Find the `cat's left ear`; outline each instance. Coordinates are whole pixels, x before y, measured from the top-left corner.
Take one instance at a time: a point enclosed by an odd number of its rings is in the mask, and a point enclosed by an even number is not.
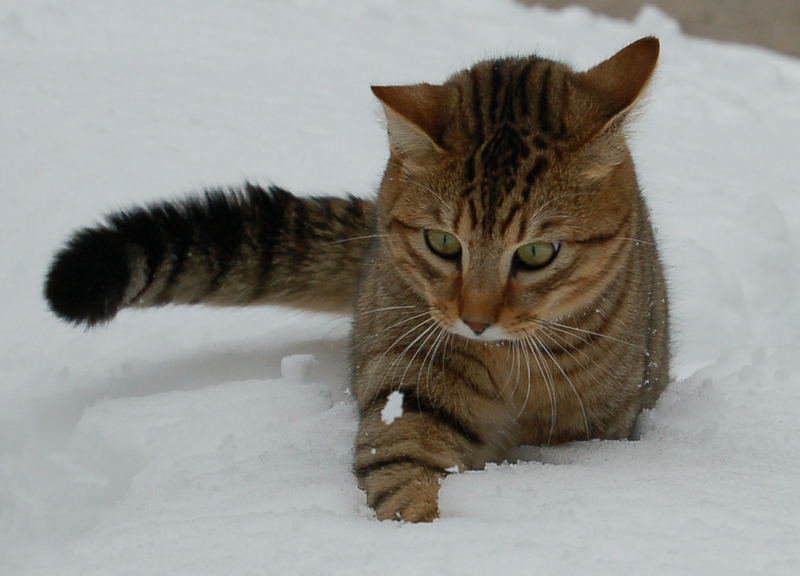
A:
[[[449,87],[424,83],[406,86],[372,86],[373,93],[383,103],[386,113],[391,151],[402,162],[409,167],[422,166],[446,153],[444,138],[446,128],[452,115],[452,92]]]
[[[592,95],[592,100],[599,115],[599,132],[610,126],[619,126],[628,113],[645,92],[657,65],[660,49],[659,39],[653,37],[645,37],[627,46],[611,57],[585,72],[576,74],[574,81],[576,85]]]

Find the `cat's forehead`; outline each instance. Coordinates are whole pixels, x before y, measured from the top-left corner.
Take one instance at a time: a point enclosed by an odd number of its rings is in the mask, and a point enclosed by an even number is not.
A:
[[[406,202],[400,203],[413,213],[420,211],[420,191],[431,193],[422,204],[430,203],[431,210],[454,219],[464,216],[477,232],[494,235],[515,225],[523,231],[542,219],[558,219],[585,227],[599,209],[590,200],[609,175],[628,158],[623,132],[618,129],[644,89],[654,67],[657,52],[648,43],[634,46],[585,72],[577,72],[563,64],[534,56],[483,61],[451,77],[443,86],[426,84],[373,89],[386,106],[393,159],[389,169],[397,169],[415,184],[399,192]],[[385,198],[392,203],[398,196],[397,186],[387,185]],[[605,196],[625,196],[618,188],[605,186]]]
[[[482,192],[470,191],[453,198],[446,210],[440,212],[444,217],[447,224],[455,230],[468,231],[468,235],[484,239],[500,239],[504,241],[521,240],[530,235],[540,235],[555,223],[568,219],[568,212],[559,207],[557,196],[548,199],[537,193],[526,199],[523,194],[495,189],[487,189]]]
[[[534,56],[522,58],[505,58],[480,62],[471,68],[453,76],[448,82],[456,86],[460,94],[459,118],[456,123],[462,134],[470,140],[473,150],[486,150],[485,154],[490,154],[498,148],[509,147],[521,149],[534,148],[542,149],[567,139],[569,132],[569,106],[571,69],[563,64]]]
[[[461,97],[459,130],[465,140],[460,157],[462,178],[452,196],[451,215],[458,215],[486,233],[502,231],[514,226],[523,230],[533,222],[538,213],[545,214],[556,205],[546,183],[568,144],[569,128],[567,107],[570,69],[564,65],[536,57],[484,61],[450,79],[458,86]]]

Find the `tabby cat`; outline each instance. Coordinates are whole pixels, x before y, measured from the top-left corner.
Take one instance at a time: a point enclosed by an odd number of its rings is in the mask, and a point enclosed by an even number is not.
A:
[[[78,231],[56,256],[45,282],[45,295],[55,313],[69,321],[91,325],[109,321],[122,307],[148,307],[174,303],[220,305],[280,304],[324,311],[354,312],[351,353],[352,385],[361,415],[353,470],[378,518],[428,522],[437,517],[439,483],[446,474],[503,459],[515,446],[554,444],[590,438],[620,439],[631,436],[639,412],[653,405],[669,379],[668,312],[664,278],[647,209],[639,189],[624,130],[626,118],[647,87],[658,60],[659,40],[648,36],[584,73],[536,56],[483,61],[440,84],[372,87],[386,110],[391,154],[376,201],[330,197],[298,198],[281,189],[246,185],[239,190],[213,191],[181,202],[156,204],[110,215],[104,225]],[[387,401],[403,409],[388,416]]]

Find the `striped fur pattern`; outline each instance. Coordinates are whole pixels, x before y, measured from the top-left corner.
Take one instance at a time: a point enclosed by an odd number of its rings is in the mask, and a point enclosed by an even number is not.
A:
[[[79,231],[57,255],[45,282],[45,294],[53,310],[66,320],[89,325],[110,321],[121,308],[158,306],[168,304],[246,305],[271,303],[322,311],[352,311],[359,271],[367,249],[374,218],[374,203],[354,198],[298,198],[275,186],[267,190],[248,184],[243,189],[228,191],[211,190],[200,197],[176,202],[166,202],[109,215],[104,225]]]
[[[629,438],[642,409],[652,407],[669,379],[669,324],[665,281],[647,209],[639,189],[624,130],[626,118],[644,92],[657,64],[659,41],[645,37],[586,72],[576,72],[561,63],[534,57],[484,61],[438,85],[372,87],[386,109],[391,155],[376,203],[355,199],[297,198],[282,190],[254,188],[114,214],[103,226],[80,231],[57,256],[45,284],[50,307],[67,320],[91,324],[108,320],[122,307],[183,303],[234,305],[276,303],[322,310],[354,311],[351,358],[353,387],[361,414],[353,470],[378,518],[418,522],[437,518],[440,480],[455,470],[478,469],[523,444],[547,445],[592,438]],[[388,419],[386,406],[400,395],[403,415]]]

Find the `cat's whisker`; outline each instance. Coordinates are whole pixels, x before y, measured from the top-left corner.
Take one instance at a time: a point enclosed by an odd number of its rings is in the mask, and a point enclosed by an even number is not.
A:
[[[419,392],[421,375],[425,367],[426,361],[430,354],[432,347],[427,345],[432,338],[436,338],[440,329],[439,324],[435,322],[424,331],[419,337],[425,336],[424,340],[417,347],[411,358],[406,362],[406,366],[400,378],[399,382],[398,389],[403,389],[406,375],[415,361],[418,355],[425,349],[426,353],[418,368],[417,378],[414,386],[417,399],[422,397]]]
[[[560,331],[553,327],[541,326],[541,332],[542,336],[546,336],[562,351],[568,355],[578,365],[585,365],[586,361],[581,359],[575,354],[579,352],[575,344],[568,342],[565,337],[565,334],[578,339],[582,343],[589,346],[598,345],[582,337],[562,330]],[[594,360],[591,365],[599,368],[604,375],[613,380],[618,377],[613,372],[600,361]],[[602,383],[596,376],[592,376],[592,380],[600,387]],[[552,353],[552,350],[542,340],[543,344],[548,352]]]
[[[513,375],[514,366],[517,365],[517,375],[514,381],[514,388],[512,389],[511,396],[513,398],[515,397],[519,386],[519,361],[520,363],[519,354],[519,344],[515,339],[512,343],[512,347],[513,351],[511,368],[509,371],[509,376]]]
[[[325,246],[335,245],[355,241],[376,238],[388,237],[390,234],[383,233],[381,234],[375,234],[352,237],[343,239],[321,243],[319,244]]]
[[[394,340],[392,344],[388,347],[386,349],[374,365],[372,373],[369,378],[368,382],[368,386],[371,386],[373,378],[386,357],[405,337],[434,321],[432,317],[427,319],[417,323],[410,329]],[[383,377],[376,388],[370,405],[373,405],[380,393],[382,385],[391,370],[391,368],[384,373]],[[399,356],[401,359],[405,352]]]
[[[413,364],[419,353],[423,350],[433,331],[439,326],[432,318],[424,323],[432,322],[418,335],[406,347],[403,351],[392,363],[389,367],[383,379],[378,386],[382,386],[386,377],[394,374],[398,364],[402,362],[407,353],[416,346],[416,349],[410,360],[405,362],[405,368],[396,387],[397,390],[402,390],[406,374]],[[417,343],[424,338],[423,342],[417,346]]]
[[[439,194],[429,187],[424,185],[420,183],[407,178],[397,178],[393,177],[388,179],[391,181],[397,181],[413,185],[435,196],[443,205],[447,205],[445,201]]]
[[[426,385],[426,390],[430,396],[430,384],[431,372],[438,348],[442,341],[442,340],[446,338],[447,332],[439,324],[437,334],[433,344],[429,349],[423,361],[421,370],[420,371],[420,376],[421,378],[421,373],[424,368],[426,363],[428,364]],[[417,384],[419,387],[419,376],[418,378]]]
[[[525,347],[522,347],[522,351],[524,352],[526,368],[527,376],[527,385],[525,398],[523,402],[522,406],[516,417],[517,422],[526,409],[530,394],[532,385],[531,375],[531,371],[530,358]]]
[[[535,341],[531,339],[530,335],[526,335],[523,341],[525,342],[533,354],[546,388],[550,402],[551,413],[550,418],[550,425],[548,437],[548,445],[551,443],[557,421],[558,411],[558,399],[556,394],[555,383],[553,376],[541,351]]]
[[[644,240],[638,238],[622,237],[615,237],[611,240],[619,240],[630,241],[639,244],[650,246],[656,246],[655,242]]]
[[[420,306],[406,305],[408,306],[394,306],[379,308],[363,311],[354,316],[361,317],[370,314],[374,314],[379,312],[400,310],[409,309],[424,309]]]
[[[418,398],[420,396],[419,391],[421,382],[420,381],[427,362],[426,390],[425,390],[427,397],[432,397],[431,381],[431,374],[433,365],[435,361],[438,348],[447,335],[447,331],[439,325],[435,333],[436,335],[432,346],[429,347],[419,371],[416,385]],[[442,370],[442,382],[444,379],[445,369]]]
[[[407,318],[405,318],[383,328],[380,332],[370,335],[370,338],[374,340],[376,339],[380,340],[385,333],[422,317],[429,316],[429,312],[427,309],[426,311]],[[372,343],[371,340],[366,340],[354,345],[354,348],[360,348]],[[399,337],[400,339],[404,338],[407,333]],[[413,331],[415,327],[410,330]]]
[[[496,399],[506,394],[506,388],[512,380],[512,370],[507,370],[506,378],[502,385],[495,391],[494,398]],[[513,360],[514,340],[510,340],[505,343],[507,344],[506,349],[507,352],[506,357],[506,362],[510,367]]]
[[[590,439],[590,429],[584,403],[577,389],[572,380],[568,375],[552,352],[548,349],[537,335],[531,333],[531,337],[535,339],[540,345],[542,350],[549,356],[551,360],[559,370],[569,385],[576,398],[580,408],[586,433],[586,440]]]
[[[539,323],[539,330],[552,335],[559,335],[559,342],[565,346],[567,345],[566,335],[573,338],[586,345],[591,345],[592,343],[590,340],[580,334],[575,333],[564,329],[542,323]],[[575,349],[575,345],[569,345],[574,349]]]
[[[507,361],[508,366],[513,367],[513,363],[515,356],[515,342],[511,340],[511,345],[508,350]],[[506,382],[504,383],[502,391],[505,392],[505,385],[513,381],[513,372],[510,368],[507,372]],[[515,388],[512,388],[511,395],[509,395],[513,398]]]
[[[445,385],[444,377],[447,373],[447,348],[449,343],[450,345],[454,337],[453,334],[446,330],[443,330],[445,337],[442,352],[442,364],[441,368],[442,380],[442,385]],[[430,385],[430,377],[427,384]]]
[[[574,335],[578,333],[605,339],[634,348],[642,348],[642,347],[627,341],[605,334],[564,324],[558,322],[545,320],[533,319],[536,322],[543,326],[547,326],[565,331]]]
[[[405,380],[405,377],[417,357],[428,346],[426,346],[430,339],[435,336],[439,325],[435,321],[431,325],[410,344],[409,347],[414,346],[420,338],[424,337],[424,340],[417,346],[415,351],[411,358],[406,362],[406,366],[400,378],[400,388],[402,388]],[[419,381],[420,373],[418,373],[417,385]],[[420,370],[424,367],[424,359],[423,361]]]
[[[578,365],[585,365],[585,362],[579,358],[573,353],[578,351],[575,346],[565,341],[563,336],[545,327],[543,335],[553,340],[560,348],[566,354]],[[584,425],[588,439],[590,436],[590,428],[587,419],[585,408],[581,398],[573,384],[573,389],[579,402],[584,420]],[[605,376],[612,380],[618,377],[599,361],[593,361],[592,366],[598,367]],[[584,370],[584,373],[589,373],[593,382],[599,387],[603,386],[601,380],[590,372]],[[562,365],[558,367],[562,370]],[[572,348],[571,352],[568,348]],[[572,381],[568,382],[572,385]]]
[[[542,216],[545,208],[550,204],[554,202],[561,201],[567,198],[579,196],[585,196],[589,195],[593,196],[597,194],[596,192],[576,192],[574,193],[562,194],[549,200],[538,207],[536,212],[533,215],[530,220],[534,222],[541,216]]]
[[[575,344],[569,343],[564,336],[552,328],[542,327],[542,335],[551,339],[563,352],[567,354],[579,365],[586,364],[572,352],[579,352]],[[607,367],[599,361],[594,361],[593,365],[598,367],[607,377],[613,379],[617,376]],[[587,339],[575,336],[582,343],[592,345]],[[599,385],[602,383],[595,377],[592,379]]]
[[[533,354],[539,368],[550,402],[550,424],[548,434],[547,445],[551,444],[557,420],[558,412],[558,399],[556,395],[555,384],[552,374],[543,355],[538,346],[528,335],[524,340],[526,344]]]

